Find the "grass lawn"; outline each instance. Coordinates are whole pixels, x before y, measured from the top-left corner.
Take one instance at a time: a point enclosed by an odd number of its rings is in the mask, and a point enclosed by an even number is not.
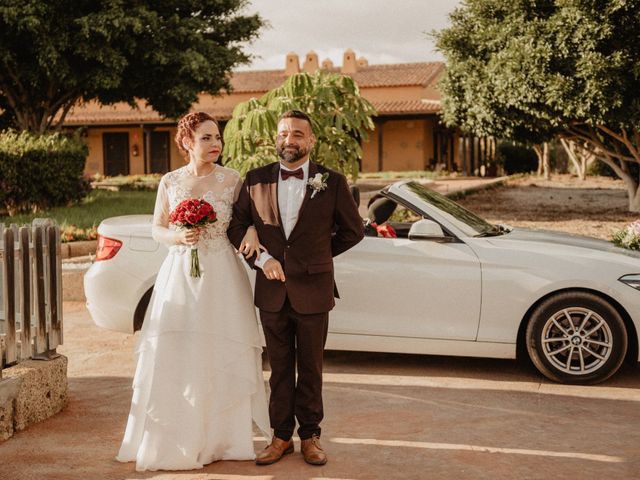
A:
[[[103,219],[114,216],[132,214],[152,214],[156,196],[156,191],[123,191],[93,190],[81,203],[70,207],[58,207],[32,214],[23,214],[12,217],[0,217],[0,223],[10,224],[15,223],[19,225],[30,223],[35,218],[41,217],[54,218],[60,226],[74,226],[80,229],[90,229],[100,223]]]

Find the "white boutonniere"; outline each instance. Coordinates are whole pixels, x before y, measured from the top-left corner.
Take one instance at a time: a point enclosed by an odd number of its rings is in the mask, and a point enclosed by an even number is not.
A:
[[[313,199],[316,194],[320,191],[324,190],[328,187],[326,182],[329,176],[329,173],[317,173],[313,178],[309,179],[307,183],[309,187],[312,187],[313,191],[310,198]]]

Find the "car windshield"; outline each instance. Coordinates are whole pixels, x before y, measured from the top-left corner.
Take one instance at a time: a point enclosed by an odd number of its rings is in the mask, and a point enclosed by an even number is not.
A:
[[[467,235],[474,236],[483,236],[500,235],[505,231],[501,226],[493,225],[445,196],[426,187],[416,182],[409,182],[400,186],[402,190],[435,207],[451,220],[454,220]]]

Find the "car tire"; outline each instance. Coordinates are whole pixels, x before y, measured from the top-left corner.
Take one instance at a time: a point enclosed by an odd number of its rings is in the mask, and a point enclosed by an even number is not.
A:
[[[153,291],[153,286],[145,292],[138,304],[134,313],[133,325],[133,329],[134,333],[137,331],[141,330],[143,324]]]
[[[624,360],[628,344],[627,332],[622,317],[614,307],[602,298],[592,293],[580,291],[569,291],[556,294],[544,300],[533,312],[529,320],[526,331],[526,345],[529,356],[538,370],[549,379],[558,382],[572,384],[594,384],[604,381],[616,372]]]

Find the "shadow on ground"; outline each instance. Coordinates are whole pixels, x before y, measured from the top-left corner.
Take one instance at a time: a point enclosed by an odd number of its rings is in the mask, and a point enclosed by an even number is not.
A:
[[[579,471],[581,478],[633,478],[639,464],[640,379],[635,368],[626,367],[612,380],[600,386],[586,387],[561,386],[545,381],[527,365],[521,362],[432,356],[338,352],[327,352],[326,362],[324,443],[331,460],[324,468],[306,466],[298,452],[269,467],[257,467],[251,462],[218,462],[198,472],[135,472],[133,464],[120,464],[114,460],[122,437],[131,394],[131,377],[89,376],[69,378],[70,400],[68,408],[60,414],[17,435],[0,446],[1,479],[158,479],[203,480],[337,478],[343,479],[396,478],[574,478]],[[265,443],[257,439],[256,450]]]

